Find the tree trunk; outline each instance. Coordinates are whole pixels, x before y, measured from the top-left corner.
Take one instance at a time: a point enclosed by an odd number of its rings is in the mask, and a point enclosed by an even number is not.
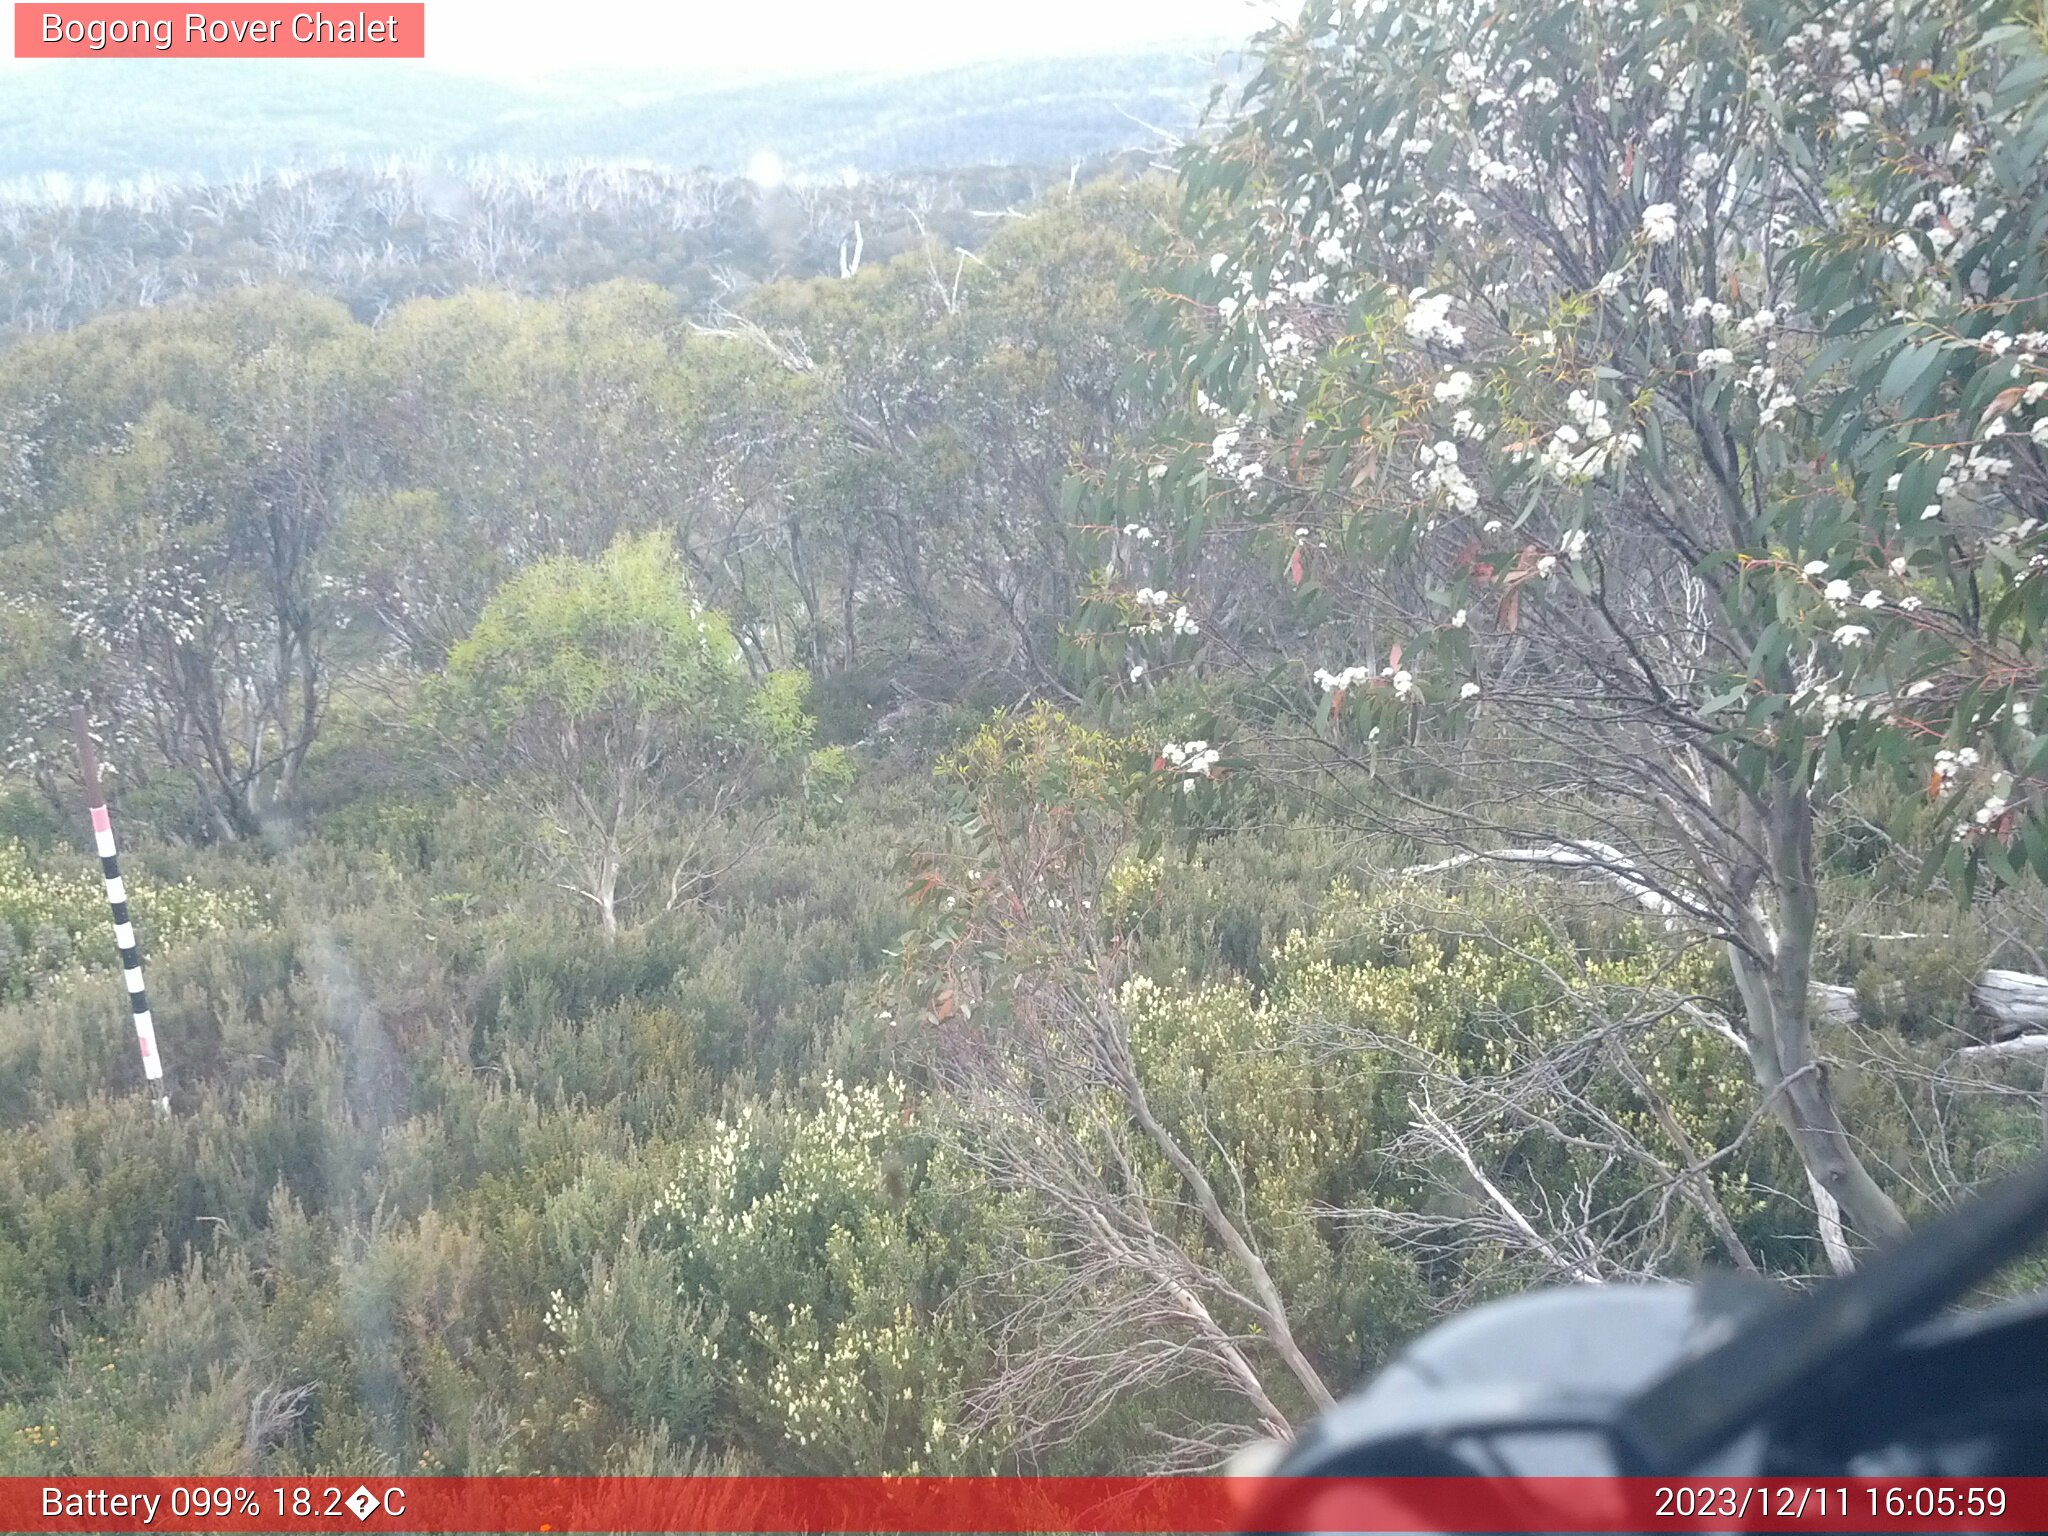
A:
[[[1748,952],[1736,948],[1730,959],[1745,1007],[1747,1048],[1756,1080],[1770,1110],[1788,1132],[1811,1181],[1834,1199],[1850,1227],[1868,1241],[1886,1241],[1903,1235],[1908,1229],[1897,1207],[1864,1167],[1838,1115],[1824,1065],[1813,1053],[1806,987],[1791,984],[1780,968],[1762,968]]]
[[[617,906],[617,889],[620,872],[620,861],[608,854],[602,861],[593,893],[598,908],[607,945],[615,944],[620,928]]]
[[[1908,1228],[1897,1206],[1869,1174],[1839,1117],[1825,1066],[1814,1051],[1812,957],[1820,910],[1813,861],[1813,809],[1809,786],[1798,764],[1780,767],[1754,801],[1749,841],[1763,856],[1738,882],[1750,902],[1743,942],[1731,944],[1731,964],[1745,1010],[1747,1051],[1766,1104],[1790,1135],[1809,1177],[1836,1202],[1848,1225],[1868,1243],[1903,1237]]]

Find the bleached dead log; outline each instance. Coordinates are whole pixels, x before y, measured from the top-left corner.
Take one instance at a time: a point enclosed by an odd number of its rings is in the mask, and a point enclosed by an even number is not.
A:
[[[1957,1051],[1958,1058],[1971,1060],[2024,1059],[2048,1055],[2048,978],[2033,974],[1995,968],[1984,971],[1972,988],[1971,1001],[1977,1013],[1994,1027],[1991,1042]]]
[[[1962,1055],[2030,1055],[2048,1052],[2048,977],[2001,969],[1988,969],[1972,985],[1970,1000],[1975,1013],[1992,1028],[1990,1043],[1966,1048]],[[1856,1023],[1860,1014],[1855,988],[1816,982],[1810,991],[1817,1017],[1825,1021],[1845,1025]]]
[[[1978,1012],[1995,1025],[1997,1039],[2048,1031],[2048,977],[2001,969],[1989,969],[1982,973],[1972,990],[1971,999]]]
[[[1988,1044],[1963,1048],[1955,1054],[1961,1059],[1982,1060],[2003,1058],[2020,1059],[2048,1055],[2048,1034],[2026,1034]]]
[[[1992,1026],[1992,1043],[1960,1052],[1964,1055],[2029,1055],[2048,1052],[2048,977],[1993,967],[1984,971],[1972,987],[1970,1001],[1977,1014]],[[1648,910],[1671,920],[1681,911],[1674,901],[1639,878],[1639,868],[1626,854],[1604,843],[1580,840],[1529,848],[1509,848],[1463,853],[1435,863],[1405,868],[1399,873],[1412,877],[1440,873],[1482,862],[1549,866],[1591,871],[1609,880]],[[1856,988],[1816,982],[1809,993],[1819,1020],[1840,1025],[1855,1024],[1860,1013]],[[1870,936],[1879,940],[1922,939],[1927,935],[1906,933]],[[2020,1044],[2039,1037],[2043,1044]]]
[[[1854,1024],[1858,1017],[1858,1004],[1856,988],[1816,982],[1811,989],[1811,996],[1816,1014],[1824,1021],[1839,1024]]]
[[[1992,967],[1981,974],[1971,988],[1970,999],[1973,1010],[1992,1029],[1988,1043],[1963,1048],[1956,1055],[1967,1058],[2024,1057],[2048,1054],[2048,977]],[[1858,1020],[1858,1002],[1855,988],[1816,983],[1811,992],[1817,1014],[1831,1023],[1852,1024]]]
[[[1649,911],[1670,919],[1680,911],[1675,902],[1640,879],[1637,864],[1619,850],[1603,843],[1581,840],[1526,849],[1510,848],[1481,853],[1466,853],[1432,864],[1403,869],[1402,875],[1417,876],[1442,872],[1479,862],[1533,864],[1587,869],[1606,877]]]

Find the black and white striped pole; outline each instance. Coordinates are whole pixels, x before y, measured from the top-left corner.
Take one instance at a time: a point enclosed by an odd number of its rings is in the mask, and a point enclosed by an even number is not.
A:
[[[74,711],[81,775],[85,786],[96,849],[99,856],[145,1078],[156,1092],[159,1106],[166,1115],[170,1112],[170,1100],[163,1084],[164,1070],[145,990],[140,958],[102,786],[100,766],[83,707]]]

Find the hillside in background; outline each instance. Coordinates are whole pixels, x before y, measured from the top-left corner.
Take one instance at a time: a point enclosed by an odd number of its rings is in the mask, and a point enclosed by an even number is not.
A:
[[[1236,57],[1163,48],[1093,58],[985,64],[926,74],[734,83],[648,73],[577,74],[521,86],[375,63],[245,67],[238,61],[202,61],[174,72],[119,59],[16,71],[0,101],[0,333],[66,328],[112,308],[146,307],[267,281],[296,283],[340,299],[366,320],[412,298],[449,295],[475,283],[546,295],[620,277],[655,282],[707,317],[754,283],[876,265],[928,242],[948,270],[1050,187],[1139,172],[1199,123]]]
[[[698,316],[713,320],[745,290],[778,277],[840,276],[916,249],[927,252],[941,283],[1050,187],[1064,189],[1072,178],[1141,176],[1150,156],[1131,151],[1070,164],[990,165],[957,171],[790,182],[767,189],[744,177],[597,161],[551,167],[500,160],[447,169],[407,160],[306,171],[290,168],[220,180],[158,178],[101,199],[0,202],[0,333],[64,329],[109,310],[155,307],[254,284],[292,283],[338,299],[367,321],[413,298],[450,295],[479,283],[530,295],[559,294],[619,277],[657,283]]]
[[[919,75],[720,84],[674,75],[583,75],[538,86],[509,84],[398,65],[333,63],[294,66],[199,60],[170,72],[148,61],[71,61],[13,73],[0,100],[0,183],[60,176],[114,182],[151,176],[232,176],[282,164],[362,163],[393,156],[461,161],[485,156],[547,161],[626,158],[677,168],[737,174],[758,154],[774,154],[796,175],[876,174],[987,163],[1048,163],[1160,142],[1160,133],[1183,134],[1196,123],[1215,83],[1235,64],[1219,49],[1160,48],[1100,57],[984,64]]]

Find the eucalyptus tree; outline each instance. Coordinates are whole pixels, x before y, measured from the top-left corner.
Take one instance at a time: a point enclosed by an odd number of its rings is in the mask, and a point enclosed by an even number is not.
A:
[[[860,614],[880,636],[891,619],[911,686],[958,687],[963,656],[975,658],[974,673],[1014,690],[1065,691],[1062,623],[1088,582],[1092,552],[1075,542],[1073,509],[1062,496],[1070,472],[1099,460],[1144,417],[1149,401],[1125,385],[1131,354],[1140,349],[1125,292],[1142,270],[1141,252],[1163,209],[1157,185],[1104,182],[1005,226],[975,253],[934,240],[847,280],[773,285],[752,296],[747,313],[809,377],[806,397],[830,429],[805,446],[804,468],[789,478],[794,510],[842,579],[844,652],[853,657]],[[943,660],[941,675],[916,678],[917,652]]]
[[[1873,1240],[1905,1224],[1841,1117],[1809,1001],[1820,901],[1815,830],[1833,791],[1874,775],[1900,786],[1902,840],[1936,839],[1955,883],[2048,868],[2038,774],[2048,743],[2033,733],[2048,500],[2048,306],[2041,277],[2048,212],[2048,58],[2039,8],[1947,0],[1784,7],[1747,0],[1607,0],[1567,6],[1317,0],[1272,36],[1239,120],[1188,163],[1189,234],[1153,308],[1181,414],[1173,430],[1101,486],[1119,524],[1155,535],[1086,608],[1086,636],[1124,687],[1177,670],[1247,674],[1241,761],[1297,778],[1350,818],[1448,846],[1452,861],[1493,858],[1590,873],[1672,928],[1726,945],[1755,1090],[1798,1147],[1821,1208]]]
[[[557,554],[532,563],[492,596],[470,634],[455,646],[430,698],[442,728],[469,778],[535,818],[539,858],[557,885],[594,908],[607,939],[617,937],[632,899],[648,878],[646,860],[681,816],[716,819],[748,791],[750,765],[808,742],[801,673],[777,673],[758,687],[750,682],[724,616],[695,600],[669,538],[651,534],[619,541],[590,561]],[[672,891],[690,882],[693,870],[667,871]]]
[[[7,357],[0,414],[13,468],[0,495],[0,538],[18,593],[1,621],[21,635],[9,696],[18,702],[10,756],[46,766],[60,753],[69,703],[83,696],[116,738],[115,760],[126,768],[167,768],[193,784],[206,826],[222,837],[248,837],[290,802],[331,700],[340,658],[334,534],[365,471],[359,419],[360,336],[338,305],[260,289],[186,313],[124,316],[16,347]]]

